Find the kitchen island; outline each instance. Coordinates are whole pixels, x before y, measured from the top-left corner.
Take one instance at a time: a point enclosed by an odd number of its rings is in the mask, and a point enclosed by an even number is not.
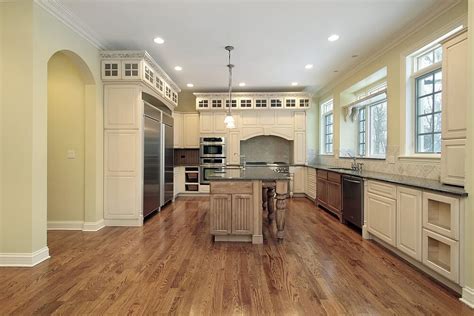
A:
[[[242,168],[226,168],[219,172],[215,172],[208,177],[210,181],[210,232],[214,237],[214,241],[243,242],[251,242],[255,244],[263,244],[262,228],[263,222],[263,210],[268,210],[268,221],[270,226],[276,218],[276,237],[280,240],[284,239],[285,216],[288,193],[288,186],[290,175],[286,173],[278,173],[268,168],[252,167]],[[274,210],[274,197],[276,201],[276,210]]]

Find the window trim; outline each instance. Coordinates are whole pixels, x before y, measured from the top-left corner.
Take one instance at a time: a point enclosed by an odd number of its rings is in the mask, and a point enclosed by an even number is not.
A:
[[[334,115],[333,111],[329,111],[329,112],[324,113],[323,117],[324,121],[324,152],[327,154],[333,154],[334,138]],[[332,140],[330,143],[326,141],[331,134],[332,138]],[[329,125],[328,123],[328,118],[332,116],[332,121]],[[329,126],[331,127],[332,131],[331,133],[327,133],[329,132],[327,131]],[[328,145],[330,145],[332,149],[333,150],[328,151]]]
[[[320,112],[320,117],[319,121],[320,125],[320,155],[324,155],[333,156],[334,154],[334,98],[329,98],[320,104],[319,108]],[[332,142],[332,151],[330,152],[326,151],[326,129],[325,118],[330,115],[332,115]],[[331,109],[324,111],[327,105],[331,104]]]
[[[387,110],[387,135],[388,133],[388,98],[383,99],[366,105],[360,108],[365,110],[365,155],[363,156],[360,155],[360,139],[359,137],[361,132],[360,129],[360,121],[358,116],[357,121],[358,127],[357,142],[357,149],[358,157],[363,158],[372,159],[370,158],[377,159],[386,159],[387,153],[387,145],[386,143],[385,154],[371,154],[371,141],[370,143],[371,135],[371,118],[370,109],[375,106],[386,103]],[[388,134],[387,138],[386,142],[388,142]]]

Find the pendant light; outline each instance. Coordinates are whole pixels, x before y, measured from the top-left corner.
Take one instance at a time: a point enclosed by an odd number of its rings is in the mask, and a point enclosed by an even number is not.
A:
[[[228,109],[224,122],[226,126],[226,128],[231,129],[235,128],[235,121],[233,117],[231,112],[232,102],[232,68],[235,66],[231,64],[231,51],[235,48],[232,46],[226,46],[225,48],[228,52],[228,59],[229,61],[227,66],[229,70],[229,81],[228,85],[229,93],[229,105]]]

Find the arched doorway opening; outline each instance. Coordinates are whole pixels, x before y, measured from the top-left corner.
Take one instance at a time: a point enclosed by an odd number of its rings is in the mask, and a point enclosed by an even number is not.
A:
[[[47,163],[48,167],[47,180],[47,211],[48,229],[65,230],[84,230],[84,224],[87,220],[87,205],[89,201],[87,183],[90,176],[87,139],[88,130],[87,117],[87,109],[95,106],[96,89],[94,80],[91,72],[83,60],[76,54],[70,51],[60,51],[52,55],[48,62],[48,86]]]

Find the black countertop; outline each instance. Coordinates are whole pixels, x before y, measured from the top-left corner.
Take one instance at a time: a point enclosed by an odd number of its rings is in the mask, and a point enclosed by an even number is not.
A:
[[[215,172],[209,175],[208,178],[211,181],[230,181],[228,180],[236,181],[247,180],[245,181],[260,180],[264,181],[287,180],[291,179],[289,173],[278,173],[274,171],[269,168],[261,167],[251,167],[247,166],[245,169],[237,168],[224,168],[224,172]]]
[[[350,170],[336,169],[336,167],[326,165],[308,164],[307,167],[340,173],[341,174],[356,176],[366,179],[376,180],[418,188],[426,189],[465,197],[469,194],[461,187],[446,185],[439,182],[439,181],[421,178],[405,176],[400,175],[368,171],[362,171],[362,172]]]

